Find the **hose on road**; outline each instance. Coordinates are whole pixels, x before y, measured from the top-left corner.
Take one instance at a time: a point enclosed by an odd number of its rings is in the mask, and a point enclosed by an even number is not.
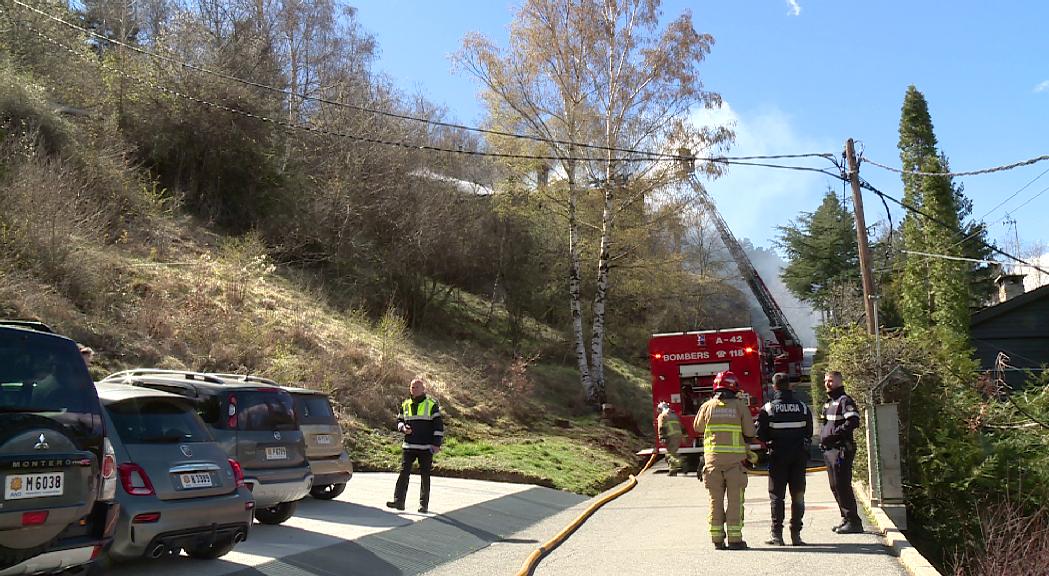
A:
[[[602,497],[591,505],[567,526],[538,548],[528,557],[516,576],[531,576],[540,561],[547,555],[555,549],[574,532],[590,517],[605,504],[632,490],[638,484],[636,475],[630,475],[626,481],[613,491]],[[659,454],[657,449],[651,456],[648,461],[638,474],[638,477],[650,468]]]

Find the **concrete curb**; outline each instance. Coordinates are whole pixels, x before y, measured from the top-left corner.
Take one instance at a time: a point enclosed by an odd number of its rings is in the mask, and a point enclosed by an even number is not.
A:
[[[872,506],[867,495],[866,487],[862,482],[854,481],[853,486],[857,498],[862,504],[873,519],[878,530],[885,540],[885,545],[890,548],[910,575],[915,576],[943,576],[917,549],[913,547],[891,519],[880,509]]]

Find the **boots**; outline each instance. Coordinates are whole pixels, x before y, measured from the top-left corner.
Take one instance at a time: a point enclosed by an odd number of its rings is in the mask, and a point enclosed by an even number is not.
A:
[[[770,545],[781,546],[785,545],[782,535],[782,529],[773,529],[769,539],[765,541],[765,544]]]
[[[856,534],[863,533],[864,529],[861,521],[856,521],[848,521],[834,531],[839,534]]]
[[[402,511],[405,509],[405,504],[401,501],[393,500],[386,503],[386,507],[396,509]]]
[[[793,546],[804,546],[808,545],[801,539],[801,530],[793,530],[790,532],[791,544]]]

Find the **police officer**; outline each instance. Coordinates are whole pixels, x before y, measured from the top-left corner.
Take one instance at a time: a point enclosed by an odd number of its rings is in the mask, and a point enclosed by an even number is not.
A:
[[[769,464],[769,491],[771,504],[772,524],[771,535],[766,544],[784,546],[783,529],[785,510],[785,496],[788,485],[791,498],[791,515],[790,526],[791,544],[795,546],[805,545],[801,538],[805,508],[804,496],[806,485],[806,466],[813,433],[812,415],[807,405],[795,397],[786,373],[776,373],[773,377],[774,399],[764,405],[757,415],[757,436],[768,446]]]
[[[434,454],[440,451],[444,433],[443,421],[438,403],[426,395],[425,382],[422,378],[416,378],[411,381],[409,389],[410,397],[403,402],[397,420],[397,428],[404,436],[402,447],[402,467],[396,483],[394,499],[386,503],[387,507],[404,510],[407,491],[411,469],[416,460],[419,464],[421,480],[420,502],[419,513],[428,513],[430,478]]]
[[[824,423],[821,430],[820,446],[824,451],[824,457],[827,468],[830,486],[838,504],[842,518],[841,523],[831,529],[835,532],[841,534],[863,533],[862,522],[858,514],[855,496],[852,487],[852,470],[857,447],[851,433],[860,425],[859,413],[854,400],[845,392],[842,374],[836,371],[826,373],[824,380],[829,399],[824,405],[821,419]]]
[[[678,456],[682,433],[681,423],[676,413],[671,410],[669,403],[661,402],[657,407],[659,411],[657,418],[657,427],[660,438],[666,447],[666,458],[669,470],[668,476],[677,476],[679,469],[684,473],[682,463]]]
[[[748,480],[743,462],[747,460],[748,442],[755,437],[755,427],[747,404],[737,396],[739,385],[736,376],[729,370],[717,374],[714,380],[714,396],[700,407],[694,421],[694,430],[704,443],[704,467],[698,476],[706,484],[710,497],[709,531],[716,549],[746,549],[748,544],[742,539],[744,495]],[[728,545],[724,544],[727,532]]]

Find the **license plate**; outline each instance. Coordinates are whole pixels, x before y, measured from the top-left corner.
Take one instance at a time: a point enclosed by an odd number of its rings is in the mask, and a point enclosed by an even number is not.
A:
[[[286,447],[266,447],[265,452],[267,460],[282,460],[287,459],[287,451]]]
[[[4,483],[4,500],[10,500],[44,497],[59,496],[64,493],[64,472],[53,472],[52,473],[20,474],[6,476]]]
[[[332,443],[332,439],[331,435],[323,434],[319,434],[315,436],[315,440],[318,445],[329,445]]]
[[[181,484],[184,489],[189,489],[209,487],[213,487],[213,482],[210,473],[182,473],[180,477]]]

